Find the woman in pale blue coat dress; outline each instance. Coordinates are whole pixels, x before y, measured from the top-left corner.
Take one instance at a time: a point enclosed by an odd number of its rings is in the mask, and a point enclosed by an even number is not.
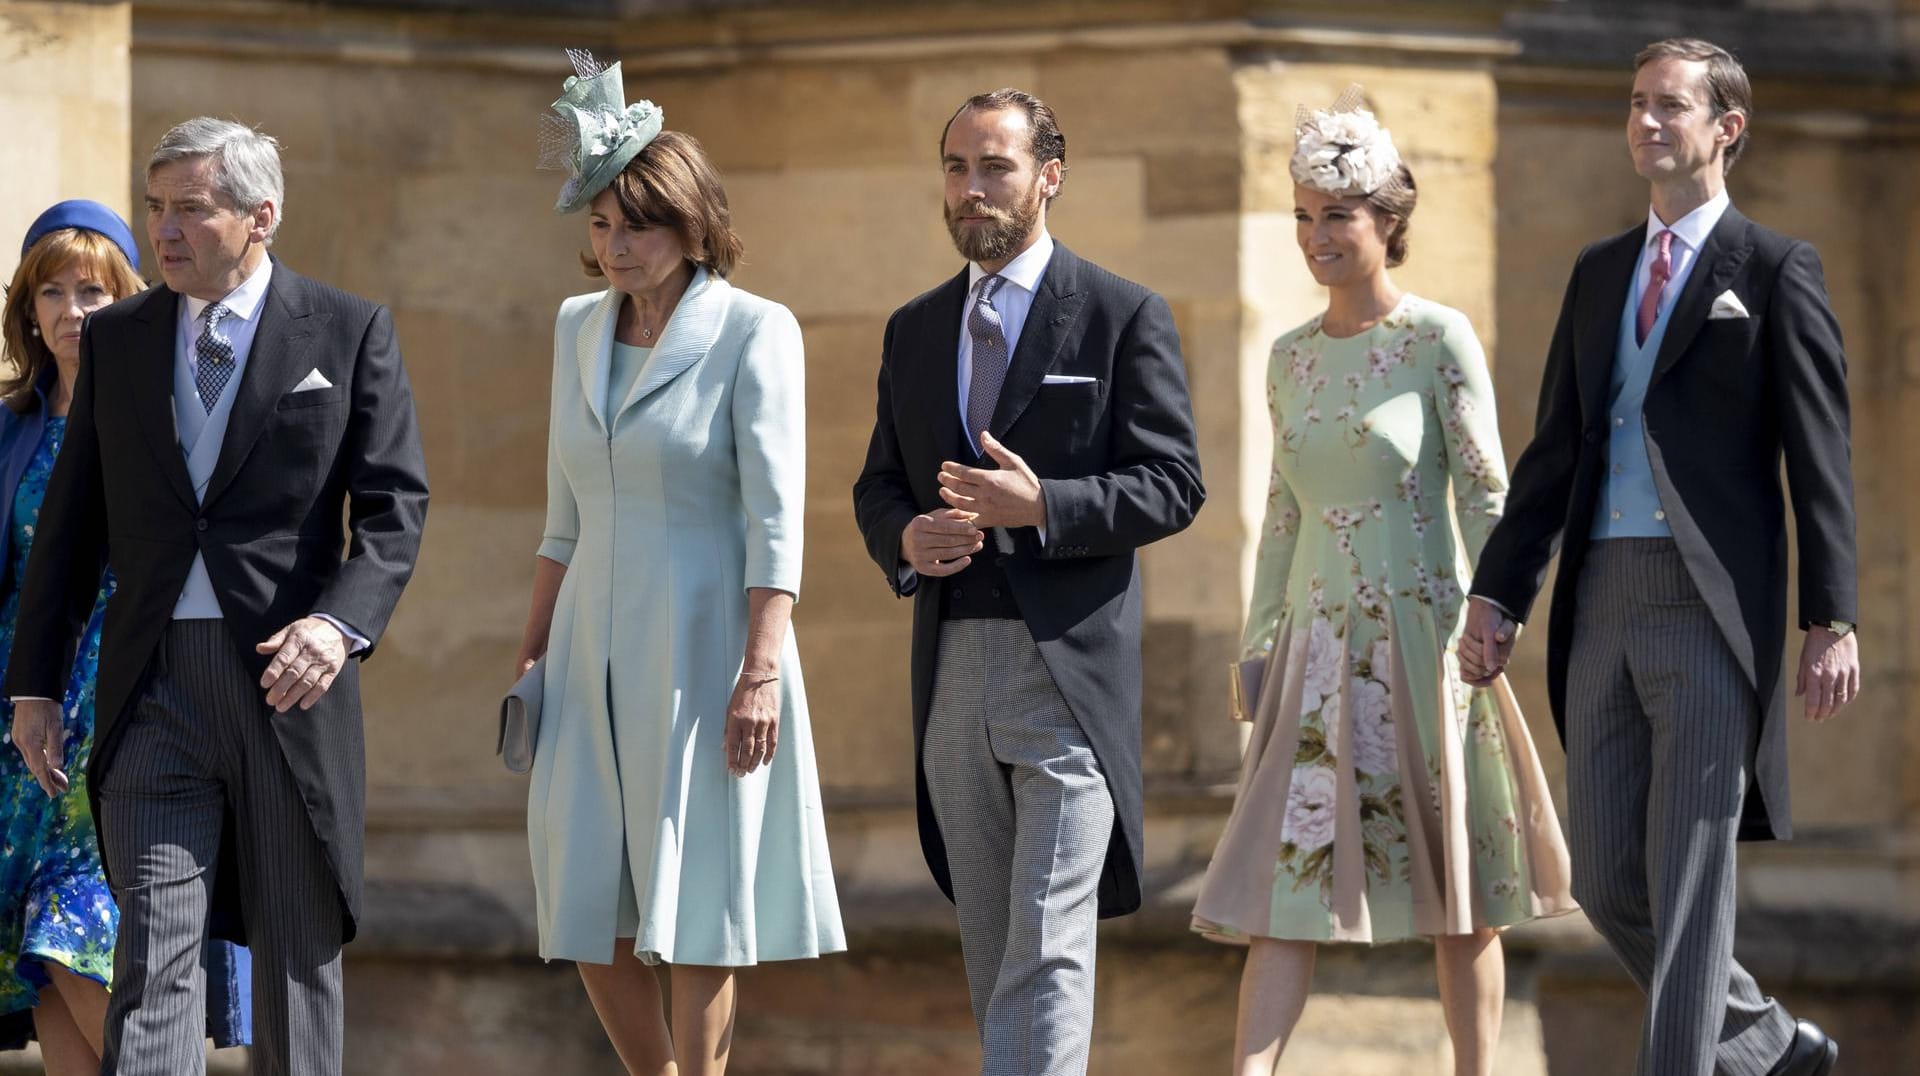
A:
[[[558,104],[608,119],[579,125],[612,145],[600,153],[585,143],[560,208],[589,207],[590,274],[607,278],[610,288],[563,302],[556,324],[548,476],[548,512],[520,668],[545,655],[543,710],[529,792],[529,830],[542,957],[574,960],[615,1048],[632,1073],[719,1073],[725,1066],[734,1014],[732,969],[761,961],[809,958],[844,949],[798,657],[787,623],[800,580],[805,474],[803,356],[798,324],[786,308],[731,287],[724,276],[739,255],[718,177],[693,138],[659,129],[651,104],[620,105],[618,65],[603,72],[587,65]],[[672,965],[671,1029],[661,1007],[654,964]]]

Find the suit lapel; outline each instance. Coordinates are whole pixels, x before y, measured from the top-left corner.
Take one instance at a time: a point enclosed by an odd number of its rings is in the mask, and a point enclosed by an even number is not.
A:
[[[1586,323],[1581,329],[1581,345],[1577,350],[1577,371],[1583,417],[1605,413],[1610,395],[1610,382],[1617,351],[1624,308],[1630,294],[1646,235],[1645,223],[1617,238],[1598,255],[1591,270],[1597,292]]]
[[[722,328],[730,303],[731,288],[725,280],[700,267],[663,328],[660,338],[628,397],[614,412],[612,427],[621,413],[665,386],[694,365],[710,351]]]
[[[605,403],[611,358],[611,349],[623,294],[610,287],[582,321],[576,334],[575,345],[581,391],[584,401],[604,436],[610,428]]]
[[[927,427],[934,437],[933,454],[938,461],[952,459],[966,443],[961,428],[958,393],[958,345],[968,298],[968,273],[965,269],[944,285],[927,307],[932,323],[928,328],[924,363],[919,364],[925,375],[924,384],[918,387],[924,395],[925,414],[931,416]]]
[[[1726,289],[1753,250],[1746,219],[1729,205],[1708,237],[1683,289],[1668,316],[1668,326],[1650,379],[1656,383],[1676,364],[1707,320],[1713,299]]]
[[[179,296],[162,285],[149,290],[134,317],[136,335],[130,352],[143,358],[131,364],[134,409],[153,455],[175,493],[189,508],[196,505],[177,432],[173,401],[174,373]]]
[[[261,309],[260,318],[230,413],[223,441],[202,505],[211,505],[229,485],[259,437],[280,399],[310,372],[309,352],[319,328],[328,316],[309,311],[305,280],[276,261]]]
[[[1057,243],[1021,332],[989,428],[995,438],[1002,439],[1022,415],[1040,388],[1071,328],[1084,298],[1077,293],[1078,257]]]

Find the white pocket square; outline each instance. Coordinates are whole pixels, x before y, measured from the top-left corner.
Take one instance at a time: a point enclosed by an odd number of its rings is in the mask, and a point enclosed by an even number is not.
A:
[[[316,367],[300,382],[292,389],[292,393],[298,393],[323,389],[332,387],[332,384]]]
[[[1088,376],[1048,374],[1043,376],[1042,385],[1049,385],[1093,384],[1097,382],[1096,378]]]
[[[1708,315],[1709,319],[1737,319],[1750,317],[1749,312],[1731,289],[1720,294],[1714,301]]]

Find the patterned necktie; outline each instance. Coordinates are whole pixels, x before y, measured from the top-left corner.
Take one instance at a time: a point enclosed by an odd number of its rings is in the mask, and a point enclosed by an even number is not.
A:
[[[205,411],[210,414],[218,402],[221,392],[232,376],[234,364],[234,354],[232,344],[219,329],[219,323],[233,312],[220,303],[213,303],[202,313],[207,325],[195,343],[196,365],[196,387]]]
[[[1671,253],[1672,231],[1663,229],[1657,236],[1659,248],[1650,268],[1650,278],[1638,310],[1636,323],[1637,343],[1643,346],[1657,319],[1657,313],[1665,287],[1671,277],[1672,267]]]
[[[977,437],[989,427],[1007,372],[1009,356],[1001,318],[990,302],[1006,278],[996,274],[983,277],[976,287],[974,301],[971,305],[967,321],[971,342],[971,377],[967,402],[968,442],[978,450]]]

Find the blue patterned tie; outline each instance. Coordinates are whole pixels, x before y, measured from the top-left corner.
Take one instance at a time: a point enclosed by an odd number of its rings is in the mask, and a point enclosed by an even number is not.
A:
[[[234,365],[234,354],[232,344],[219,329],[219,323],[233,312],[220,303],[213,303],[202,313],[207,325],[196,342],[196,387],[205,411],[210,414],[218,402],[221,392],[232,376]]]
[[[1006,278],[996,274],[983,277],[976,286],[975,297],[968,314],[968,329],[971,339],[971,376],[967,403],[968,441],[978,450],[977,438],[990,424],[1007,372],[1009,356],[1001,318],[990,302]]]

